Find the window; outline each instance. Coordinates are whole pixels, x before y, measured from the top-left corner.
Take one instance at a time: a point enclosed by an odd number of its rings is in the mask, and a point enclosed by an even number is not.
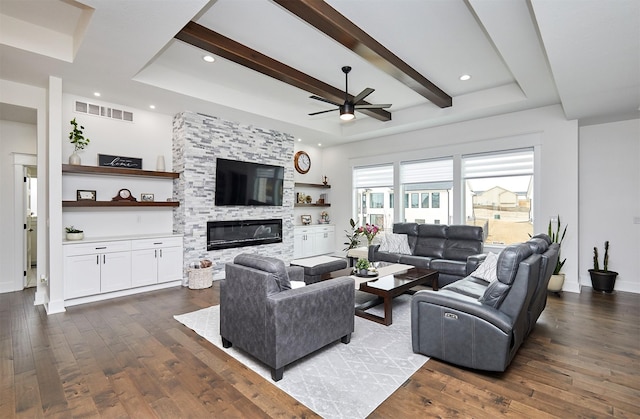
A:
[[[389,208],[393,209],[394,207],[394,193],[390,193],[389,196]]]
[[[429,202],[429,193],[422,193],[421,196],[421,208],[428,208],[430,207]]]
[[[404,197],[404,208],[409,208],[409,194],[406,194],[405,192]]]
[[[533,162],[534,156],[533,149],[523,149],[514,151],[462,156],[462,165],[465,188],[464,192],[465,212],[466,223],[470,225],[478,225],[483,227],[486,238],[485,243],[508,244],[526,241],[533,232],[532,214],[533,202]]]
[[[437,220],[447,220],[450,224],[452,220],[453,178],[453,158],[433,160],[402,162],[400,168],[400,180],[403,191],[407,197],[405,202],[403,219],[408,222],[416,222],[421,221],[432,224]],[[411,198],[411,205],[409,206],[409,194]]]
[[[415,193],[412,193],[411,196],[411,208],[419,208],[419,194]]]
[[[438,192],[434,192],[432,195],[432,207],[435,208],[440,208],[440,193]]]
[[[385,203],[391,203],[393,198],[393,165],[391,164],[373,166],[357,167],[353,169],[353,181],[355,198],[355,202],[359,203],[355,219],[361,221],[361,225],[375,221],[374,223],[383,229],[385,225],[393,225],[393,209],[392,205],[385,206]]]
[[[384,193],[382,193],[378,192],[374,193],[373,192],[369,194],[370,203],[369,208],[384,208]]]

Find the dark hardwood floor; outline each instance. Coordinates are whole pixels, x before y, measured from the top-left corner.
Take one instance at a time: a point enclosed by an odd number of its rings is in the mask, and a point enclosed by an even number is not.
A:
[[[0,417],[167,417],[240,417],[244,418],[291,417],[318,417],[313,412],[173,319],[173,315],[192,311],[218,303],[218,283],[204,291],[176,288],[68,308],[66,313],[47,316],[43,308],[33,306],[34,290],[0,295]],[[370,416],[376,418],[435,417],[622,417],[640,417],[640,295],[624,293],[610,295],[594,294],[588,290],[580,294],[565,293],[560,297],[551,295],[537,326],[505,373],[485,373],[463,369],[431,359],[408,380]]]

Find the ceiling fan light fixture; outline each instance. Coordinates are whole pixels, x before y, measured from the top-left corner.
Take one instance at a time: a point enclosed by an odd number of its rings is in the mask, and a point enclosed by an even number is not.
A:
[[[355,118],[354,109],[354,105],[351,105],[353,104],[347,102],[342,106],[340,106],[340,119],[345,121],[349,121],[354,119]]]

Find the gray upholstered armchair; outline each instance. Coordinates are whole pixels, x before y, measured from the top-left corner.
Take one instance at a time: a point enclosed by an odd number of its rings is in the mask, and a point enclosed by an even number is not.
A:
[[[234,345],[271,367],[273,381],[282,379],[285,366],[337,340],[348,343],[354,328],[354,280],[347,277],[324,281],[291,290],[289,274],[297,280],[303,280],[304,272],[302,267],[285,267],[284,262],[278,259],[252,254],[242,254],[235,257],[234,262],[226,265],[226,277],[221,283],[220,331],[224,348]]]

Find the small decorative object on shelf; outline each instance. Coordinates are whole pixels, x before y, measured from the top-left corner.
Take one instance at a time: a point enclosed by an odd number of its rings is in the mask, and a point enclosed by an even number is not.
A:
[[[163,155],[159,155],[157,158],[156,169],[156,171],[165,171],[165,159]]]
[[[296,201],[298,204],[302,204],[306,202],[306,194],[302,193],[297,193],[296,196]]]
[[[154,194],[150,193],[142,193],[141,196],[141,202],[153,202],[154,200]]]
[[[80,165],[81,161],[80,157],[77,153],[78,150],[82,150],[90,143],[90,139],[85,137],[83,133],[84,126],[80,125],[76,122],[76,118],[70,121],[70,122],[73,127],[72,131],[69,134],[69,138],[70,142],[74,145],[74,152],[70,155],[69,160],[69,164],[76,165]]]
[[[96,201],[96,191],[94,190],[77,190],[77,195],[76,200],[79,201]]]
[[[98,160],[99,166],[133,169],[142,169],[142,158],[137,158],[129,157],[98,154]]]
[[[306,202],[307,204],[311,204],[312,202],[312,197],[308,195],[306,197]]]
[[[115,197],[112,198],[112,201],[124,201],[122,200],[129,201],[137,201],[137,200],[132,194],[129,189],[120,189],[118,193]]]
[[[328,213],[326,211],[322,211],[320,214],[320,218],[318,221],[318,223],[323,224],[328,224],[330,221]]]
[[[311,224],[311,215],[301,215],[301,221],[303,225],[307,225]]]
[[[324,186],[328,185],[328,181],[327,176],[323,176],[322,181],[323,185],[326,185]]]
[[[74,241],[81,240],[85,237],[83,231],[75,228],[73,227],[75,226],[65,227],[66,237],[66,239],[70,241]]]

